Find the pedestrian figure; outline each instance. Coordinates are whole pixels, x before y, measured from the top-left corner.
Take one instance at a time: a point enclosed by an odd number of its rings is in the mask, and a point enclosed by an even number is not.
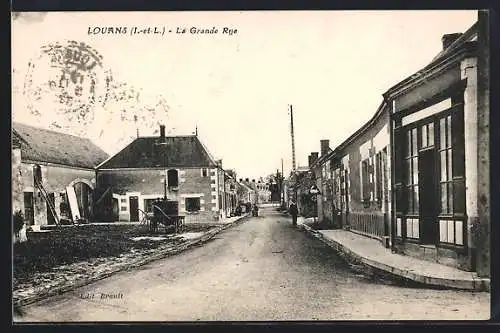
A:
[[[292,221],[294,227],[295,226],[297,225],[297,221],[298,209],[296,203],[293,201],[292,200],[289,208],[289,212],[292,217]]]

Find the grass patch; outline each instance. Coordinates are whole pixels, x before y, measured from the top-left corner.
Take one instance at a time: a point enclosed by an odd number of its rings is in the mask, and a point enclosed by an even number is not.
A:
[[[27,232],[28,241],[14,244],[13,260],[14,288],[17,284],[29,282],[35,274],[48,272],[59,266],[85,261],[97,258],[105,258],[116,257],[131,250],[154,249],[167,243],[173,245],[183,242],[182,238],[169,237],[161,241],[148,239],[134,240],[130,238],[144,236],[166,236],[165,231],[153,234],[149,233],[147,227],[143,225],[111,225],[88,225],[65,227],[45,232]],[[209,230],[212,226],[202,225],[185,225],[184,232],[201,232]]]

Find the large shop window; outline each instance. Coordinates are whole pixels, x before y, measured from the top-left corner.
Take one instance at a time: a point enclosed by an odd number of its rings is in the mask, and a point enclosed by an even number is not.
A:
[[[396,236],[417,239],[424,243],[437,244],[464,245],[466,239],[465,190],[464,124],[463,119],[463,111],[461,104],[429,119],[416,122],[412,127],[397,128],[395,135],[395,183]],[[378,177],[376,190],[377,200],[380,195]],[[377,176],[379,173],[379,156],[376,160]]]
[[[447,116],[446,118],[440,118],[440,144],[439,148],[440,164],[440,182],[441,214],[452,214],[453,210],[453,190],[452,167],[452,156],[451,133],[451,116]]]
[[[200,211],[200,198],[198,197],[194,197],[196,198],[187,198],[185,199],[185,203],[186,211],[189,212],[195,212]]]
[[[405,179],[407,198],[407,211],[408,215],[419,215],[419,198],[418,175],[418,144],[417,127],[407,131],[407,148],[405,160]]]
[[[457,121],[457,117],[447,116],[439,119],[439,146],[440,186],[439,190],[440,196],[439,242],[457,245],[464,245],[464,230],[465,220],[463,219],[465,211],[465,190],[463,140],[463,130],[462,123]]]

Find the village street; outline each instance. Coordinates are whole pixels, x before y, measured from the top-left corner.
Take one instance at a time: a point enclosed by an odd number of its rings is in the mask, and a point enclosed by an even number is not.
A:
[[[489,313],[489,294],[460,291],[409,288],[371,280],[352,270],[327,246],[291,225],[291,220],[271,208],[261,209],[261,216],[252,218],[219,234],[210,242],[177,255],[154,262],[140,268],[121,273],[79,289],[24,308],[25,316],[15,321],[137,321],[284,320],[330,320],[415,319],[456,319],[477,318],[477,313]],[[109,298],[101,300],[101,294],[108,294]]]

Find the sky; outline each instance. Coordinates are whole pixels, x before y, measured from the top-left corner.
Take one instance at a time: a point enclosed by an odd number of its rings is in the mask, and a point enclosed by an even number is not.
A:
[[[116,153],[137,136],[157,135],[159,124],[165,124],[168,135],[191,135],[197,126],[199,137],[215,158],[222,159],[224,168],[235,170],[239,178],[260,178],[281,169],[281,159],[287,175],[292,164],[289,105],[293,104],[296,160],[298,166],[306,166],[309,152],[320,151],[320,139],[328,139],[333,149],[371,118],[382,101],[382,94],[391,87],[425,66],[442,49],[441,38],[443,34],[466,31],[477,19],[477,11],[400,11],[264,11],[230,12],[74,12],[26,13],[12,18],[12,68],[13,92],[12,116],[15,121],[88,137],[110,154]],[[79,118],[73,105],[64,105],[54,99],[55,93],[47,88],[49,78],[58,77],[41,51],[44,46],[55,43],[65,44],[68,40],[85,43],[102,56],[102,64],[88,71],[95,78],[98,97],[109,91],[107,103],[90,103],[88,93],[79,99],[87,113]],[[127,31],[155,26],[166,31],[165,35],[88,34],[93,28],[127,27]],[[217,28],[218,34],[190,34],[191,27],[202,29]],[[112,78],[113,88],[106,90],[105,77]],[[224,27],[238,30],[231,35],[222,33]],[[177,28],[187,28],[186,34],[176,34]]]

